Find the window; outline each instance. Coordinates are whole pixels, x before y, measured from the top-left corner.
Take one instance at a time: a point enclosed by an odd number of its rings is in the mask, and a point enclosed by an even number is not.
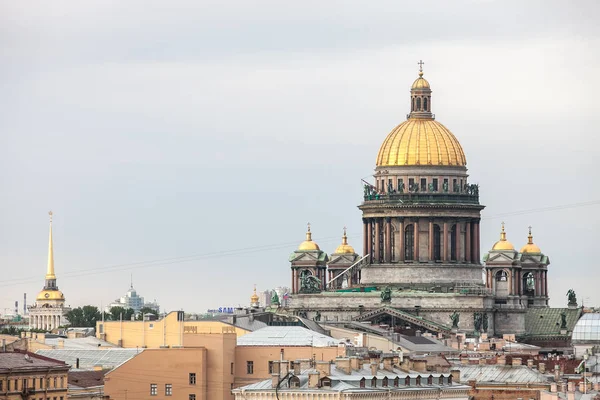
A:
[[[64,400],[64,398],[65,397],[61,396],[60,395],[59,400]]]
[[[389,193],[393,191],[393,183],[392,179],[388,179],[388,188],[387,192]]]
[[[63,388],[64,388],[64,377],[61,377],[60,380],[60,387]]]
[[[2,380],[0,380],[0,392],[3,391],[3,385],[4,381]]]
[[[452,191],[455,192],[459,192],[459,188],[458,186],[457,179],[453,179],[453,184]]]
[[[394,387],[398,387],[399,385],[399,378],[397,375],[394,379],[394,384],[393,382]]]
[[[253,374],[253,361],[247,361],[247,374]]]
[[[235,363],[231,362],[230,367],[230,374],[233,375],[234,375],[234,364]]]
[[[165,396],[171,396],[172,394],[172,384],[165,384]]]
[[[425,178],[421,178],[420,183],[421,181],[420,186],[421,186],[420,191],[425,192],[427,191],[427,179]]]
[[[417,376],[416,381],[416,385],[419,386],[421,385],[421,376],[419,376],[421,375]]]
[[[434,260],[436,261],[440,261],[441,259],[441,231],[440,226],[435,224],[433,227],[434,229],[433,235],[434,243],[433,242],[434,250]]]
[[[359,384],[360,382],[360,388],[365,388],[365,379],[364,377],[360,380]]]
[[[157,384],[150,384],[150,395],[152,396],[156,396],[157,394]]]
[[[448,191],[449,190],[448,185],[448,179],[444,179],[443,185],[444,187],[444,191]]]
[[[438,180],[437,178],[433,178],[432,180],[433,190],[435,192],[439,191],[438,190]]]
[[[410,376],[406,376],[405,379],[405,386],[410,386]]]
[[[53,384],[54,386],[52,387],[56,388],[58,387],[57,382],[58,381],[56,376],[55,378],[54,376],[53,380]]]
[[[22,389],[26,389],[27,387],[27,379],[23,379],[22,382]]]
[[[40,389],[44,388],[43,387],[44,382],[43,378],[39,378],[39,381]]]
[[[410,191],[414,191],[414,178],[409,178],[409,183],[408,190]]]
[[[428,381],[428,385],[432,385],[433,383],[433,376],[430,375],[428,378],[427,383]]]
[[[32,378],[32,388],[35,389],[36,387],[36,379],[34,378]]]
[[[419,98],[417,98],[417,110],[420,111],[421,107],[421,99]]]
[[[398,179],[398,184],[397,188],[398,192],[402,193],[404,190],[403,186],[404,182],[403,184],[403,179],[399,178],[401,179]]]
[[[424,98],[424,110],[427,111],[428,111],[428,99],[426,98]]]
[[[404,242],[405,248],[405,260],[414,260],[414,227],[411,223],[405,227],[405,233],[404,231],[405,238]]]
[[[196,385],[196,373],[189,373],[189,384],[192,385]]]
[[[386,377],[384,377],[382,382],[382,386],[385,387],[389,386],[388,385],[388,378]]]
[[[502,270],[500,272],[499,270],[497,274],[496,275],[496,281],[502,282],[506,282],[508,279],[508,277],[506,271]]]
[[[11,380],[7,380],[7,391],[11,391]]]
[[[14,390],[17,391],[18,389],[18,381],[19,380],[15,379],[14,384]]]
[[[377,385],[377,378],[375,377],[374,376],[371,380],[371,387],[376,387]]]
[[[196,395],[194,394],[189,394],[189,400],[196,400]]]

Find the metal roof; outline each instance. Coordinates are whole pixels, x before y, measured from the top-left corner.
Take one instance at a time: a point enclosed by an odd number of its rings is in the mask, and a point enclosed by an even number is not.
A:
[[[89,349],[85,350],[79,349],[66,349],[38,350],[36,354],[63,361],[75,368],[79,358],[79,369],[91,369],[99,365],[104,369],[111,369],[130,359],[142,351],[144,349],[135,349],[111,348],[109,349]]]
[[[299,326],[269,326],[237,338],[237,346],[304,346],[321,347],[338,346],[339,340],[310,330]]]
[[[459,365],[454,367],[460,371],[460,378],[461,382],[466,382],[470,380],[476,380],[477,382],[520,383],[543,383],[547,382],[547,378],[538,371],[524,366],[500,365]]]
[[[57,347],[67,349],[96,349],[99,347],[115,347],[114,345],[108,342],[104,341],[92,336],[77,338],[62,338],[58,337],[50,338],[46,338],[44,344],[57,348]],[[62,340],[62,344],[58,343]]]

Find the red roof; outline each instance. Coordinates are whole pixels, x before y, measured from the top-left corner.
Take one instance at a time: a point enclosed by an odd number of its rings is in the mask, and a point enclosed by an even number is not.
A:
[[[12,352],[0,352],[0,372],[4,372],[8,370],[21,370],[25,371],[43,369],[41,370],[46,370],[49,368],[63,368],[68,369],[69,367],[65,362],[34,354],[34,353],[19,351]]]

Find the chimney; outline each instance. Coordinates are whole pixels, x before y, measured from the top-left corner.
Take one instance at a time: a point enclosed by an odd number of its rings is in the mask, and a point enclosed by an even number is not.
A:
[[[567,384],[567,391],[570,392],[574,392],[575,390],[574,382],[570,381]]]
[[[400,363],[400,368],[403,372],[408,373],[410,372],[410,369],[409,358],[404,358],[401,364]]]
[[[469,363],[469,359],[466,357],[464,357],[460,359],[461,363],[461,365],[468,365]]]
[[[453,383],[457,383],[458,384],[460,382],[461,374],[459,369],[454,369],[449,372],[451,372],[452,380]]]
[[[550,391],[553,393],[556,393],[557,391],[557,383],[551,383],[550,387]]]
[[[58,342],[57,347],[60,348],[64,348],[64,339],[59,339]]]
[[[358,357],[354,356],[352,356],[351,358],[350,356],[350,361],[351,369],[357,371],[360,369],[360,361]]]
[[[313,372],[309,372],[308,377],[308,387],[311,388],[318,388],[320,383],[320,373],[317,371]]]
[[[329,376],[331,375],[331,363],[328,361],[317,361],[316,364],[316,369],[322,377]]]
[[[288,373],[289,369],[289,362],[285,360],[281,360],[279,364],[280,366],[280,374],[282,377],[286,375]]]
[[[80,361],[79,358],[76,358],[76,369],[79,369],[80,365]]]
[[[538,365],[539,372],[543,374],[546,372],[546,364],[540,362]]]
[[[103,368],[102,365],[97,365],[99,364],[93,366],[93,371],[102,371]]]
[[[2,339],[2,351],[3,353],[6,352],[6,339]]]
[[[352,370],[351,366],[351,362],[350,358],[337,358],[336,361],[336,369],[340,371],[342,371],[346,374],[351,374]]]
[[[527,367],[531,369],[533,368],[534,364],[534,360],[532,359],[528,359],[527,362]]]
[[[486,359],[482,357],[482,358],[479,359],[479,365],[486,365]]]
[[[312,368],[312,360],[310,359],[300,359],[300,366],[301,370],[304,370]]]
[[[299,361],[294,361],[293,364],[293,369],[294,375],[299,376],[301,373],[301,362]]]
[[[379,365],[378,363],[371,363],[370,366],[371,371],[371,375],[377,375],[377,373]]]
[[[554,370],[554,378],[556,383],[559,383],[561,375],[560,365],[558,364],[556,364]]]
[[[399,355],[394,355],[392,361],[394,366],[398,366],[400,363],[401,362],[400,357]]]
[[[387,371],[393,371],[393,358],[388,356],[383,358],[383,369]]]
[[[504,355],[497,357],[497,365],[506,365],[506,357]]]
[[[518,357],[513,357],[512,362],[512,366],[518,366],[522,365],[522,359]]]

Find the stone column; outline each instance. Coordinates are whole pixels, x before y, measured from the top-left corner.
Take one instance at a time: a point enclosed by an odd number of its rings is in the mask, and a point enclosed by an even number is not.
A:
[[[429,240],[428,247],[429,252],[428,250],[429,261],[432,262],[434,261],[434,234],[433,229],[434,231],[433,224],[433,219],[429,218],[428,237],[429,235],[428,242]]]
[[[471,222],[467,220],[466,224],[465,241],[465,259],[467,263],[471,262],[471,247],[472,249],[471,242]]]
[[[414,240],[414,251],[413,249],[414,257],[414,261],[419,262],[419,218],[416,218],[414,224],[413,223],[414,234],[413,232]]]
[[[369,259],[372,263],[374,259],[373,254],[373,220],[369,219],[367,232],[368,240],[368,244],[367,248],[368,248]]]
[[[513,291],[513,279],[514,281],[513,271],[511,270],[509,270],[508,282],[509,286],[508,294],[511,295],[512,295]]]
[[[545,289],[545,296],[548,297],[548,284],[547,275],[547,271],[544,271],[544,275]]]
[[[455,227],[455,233],[456,231],[454,247],[455,246],[456,261],[459,262],[461,259],[461,248],[460,244],[461,240],[461,226],[459,221],[457,221]]]
[[[368,240],[369,236],[368,231],[368,219],[364,218],[363,219],[363,256],[369,254],[368,249],[368,245],[369,241]]]
[[[475,248],[474,255],[474,260],[478,265],[480,262],[480,223],[477,219],[474,223],[474,244]]]
[[[374,252],[375,258],[375,262],[378,263],[380,262],[380,256],[381,256],[380,252],[380,248],[381,244],[380,241],[381,229],[381,225],[378,217],[376,220],[375,218],[375,247]]]
[[[392,247],[392,235],[391,218],[386,216],[385,221],[385,232],[384,230],[385,240],[384,244],[385,248],[384,257],[384,262],[389,264],[392,260],[391,261]]]
[[[448,239],[448,222],[444,220],[443,229],[443,262],[447,262],[449,258],[449,254],[448,250],[449,246]]]
[[[400,262],[404,262],[405,258],[405,251],[404,234],[405,236],[404,227],[404,218],[400,217],[402,218],[399,218],[399,252],[397,253],[399,256],[399,260]]]
[[[541,292],[540,271],[536,271],[535,274],[535,297],[537,297],[541,295]]]

